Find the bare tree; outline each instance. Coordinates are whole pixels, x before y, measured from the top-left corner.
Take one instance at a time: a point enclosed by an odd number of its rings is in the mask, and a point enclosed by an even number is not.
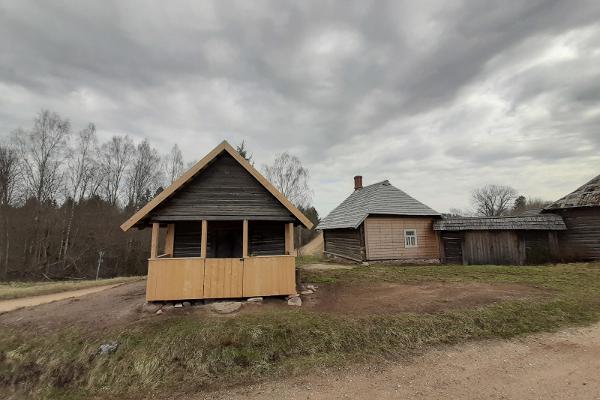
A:
[[[181,151],[176,143],[171,149],[169,153],[164,156],[163,161],[163,168],[165,172],[165,177],[167,185],[172,184],[183,172],[184,165],[183,158]]]
[[[96,131],[94,124],[90,123],[87,127],[79,132],[75,139],[74,147],[70,149],[67,161],[68,169],[67,200],[69,198],[69,208],[64,235],[59,255],[65,262],[71,240],[71,233],[75,211],[76,202],[81,202],[88,192],[95,176],[97,146]]]
[[[144,205],[153,195],[159,187],[160,177],[160,157],[157,151],[153,148],[146,139],[138,145],[127,176],[127,192],[128,206],[137,209]]]
[[[0,267],[2,271],[2,278],[6,281],[8,274],[9,257],[10,245],[9,212],[9,208],[13,205],[15,190],[17,183],[19,171],[18,168],[18,158],[15,150],[7,146],[0,146],[0,213],[2,217],[2,244],[0,247]]]
[[[101,181],[97,183],[100,187],[104,198],[110,205],[115,206],[118,202],[120,192],[122,189],[125,173],[130,163],[135,148],[130,138],[126,136],[113,136],[110,141],[102,145],[100,153],[100,167],[102,174],[100,177]]]
[[[479,215],[488,216],[501,216],[507,214],[511,207],[513,201],[517,195],[517,191],[513,188],[509,186],[497,185],[488,185],[474,190],[472,194],[472,200],[476,211]]]
[[[307,169],[303,167],[300,161],[297,157],[285,152],[276,156],[273,165],[264,167],[264,171],[267,178],[275,187],[295,205],[299,207],[305,207],[309,204],[312,197],[312,192],[309,187],[308,183],[309,173]]]
[[[22,165],[22,170],[26,185],[27,197],[34,197],[42,203],[55,200],[63,179],[61,167],[63,163],[67,140],[70,133],[70,123],[67,119],[63,119],[57,114],[43,109],[34,121],[34,127],[30,132],[19,129],[15,132],[15,140],[17,144]]]

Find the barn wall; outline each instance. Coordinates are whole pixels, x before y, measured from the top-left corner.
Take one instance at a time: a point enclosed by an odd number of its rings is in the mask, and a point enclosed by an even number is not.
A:
[[[567,227],[567,231],[561,232],[559,238],[561,257],[566,260],[579,260],[583,261],[592,260],[600,260],[600,207],[588,207],[590,208],[566,209],[557,211],[563,218]]]
[[[229,154],[222,154],[215,159],[202,173],[180,189],[153,212],[151,216],[152,221],[211,220],[238,220],[245,219],[254,220],[258,219],[263,220],[294,221],[294,218],[286,208]]]
[[[202,229],[201,222],[178,222],[175,224],[174,247],[173,257],[201,257],[201,243]]]
[[[525,263],[526,257],[526,248],[524,242],[519,239],[519,235],[514,231],[465,231],[463,247],[463,259],[465,264],[472,264],[476,265],[487,264],[495,264],[500,265],[504,264],[521,265]]]
[[[428,217],[403,217],[369,216],[365,221],[366,252],[368,260],[427,260],[440,259],[440,251],[438,237],[437,233],[433,229],[433,224],[434,218]],[[418,247],[414,248],[405,248],[404,229],[416,229]]]
[[[332,229],[324,230],[324,248],[325,252],[361,261],[365,259],[364,237],[361,225],[358,229]]]
[[[285,223],[281,222],[259,221],[250,221],[248,227],[249,231],[248,233],[249,247],[248,251],[250,256],[265,255],[285,255]]]

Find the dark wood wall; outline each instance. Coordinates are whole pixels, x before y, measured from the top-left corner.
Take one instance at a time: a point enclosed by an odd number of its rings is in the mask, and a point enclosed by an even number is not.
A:
[[[285,255],[285,223],[274,221],[250,221],[248,226],[249,246],[248,252],[250,256],[269,255]]]
[[[551,231],[505,230],[501,231],[461,231],[457,232],[447,231],[440,232],[442,251],[442,259],[444,263],[453,264],[480,265],[492,264],[497,265],[513,265],[536,264],[558,261],[559,259],[557,232]]]
[[[201,257],[201,237],[202,230],[200,222],[179,222],[175,224],[174,247],[173,257]]]
[[[295,219],[288,210],[229,154],[221,154],[202,172],[190,182],[185,185],[153,212],[151,217],[152,221],[215,220],[239,220],[243,219],[258,220],[295,221]]]
[[[561,232],[559,236],[560,249],[562,258],[567,261],[581,261],[600,260],[600,207],[591,207],[587,208],[580,208],[551,211],[561,215],[567,226],[567,231]]]
[[[323,231],[324,237],[324,249],[326,253],[344,257],[357,261],[361,261],[365,260],[365,246],[363,224],[357,229],[329,229]]]

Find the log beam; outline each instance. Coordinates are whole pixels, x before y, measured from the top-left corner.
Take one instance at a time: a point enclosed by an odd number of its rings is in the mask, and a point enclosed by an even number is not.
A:
[[[153,223],[152,226],[151,248],[151,252],[150,257],[152,259],[156,259],[158,255],[158,245],[159,237],[160,223]]]
[[[201,239],[201,256],[202,258],[206,258],[207,254],[207,220],[202,220]]]

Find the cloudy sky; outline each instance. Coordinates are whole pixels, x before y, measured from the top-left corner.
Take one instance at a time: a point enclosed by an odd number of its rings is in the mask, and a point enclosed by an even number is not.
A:
[[[310,170],[315,206],[324,215],[353,191],[352,176],[362,173],[366,184],[388,179],[395,185],[439,211],[470,206],[470,190],[486,183],[509,184],[525,195],[555,200],[600,173],[600,1],[393,1],[173,1],[0,1],[0,139],[8,137],[16,127],[30,127],[33,116],[44,107],[70,118],[75,128],[94,121],[103,140],[119,133],[147,139],[164,150],[178,142],[187,160],[198,159],[225,138],[235,145],[245,139],[259,166],[271,162],[276,153],[287,151],[298,156]]]

